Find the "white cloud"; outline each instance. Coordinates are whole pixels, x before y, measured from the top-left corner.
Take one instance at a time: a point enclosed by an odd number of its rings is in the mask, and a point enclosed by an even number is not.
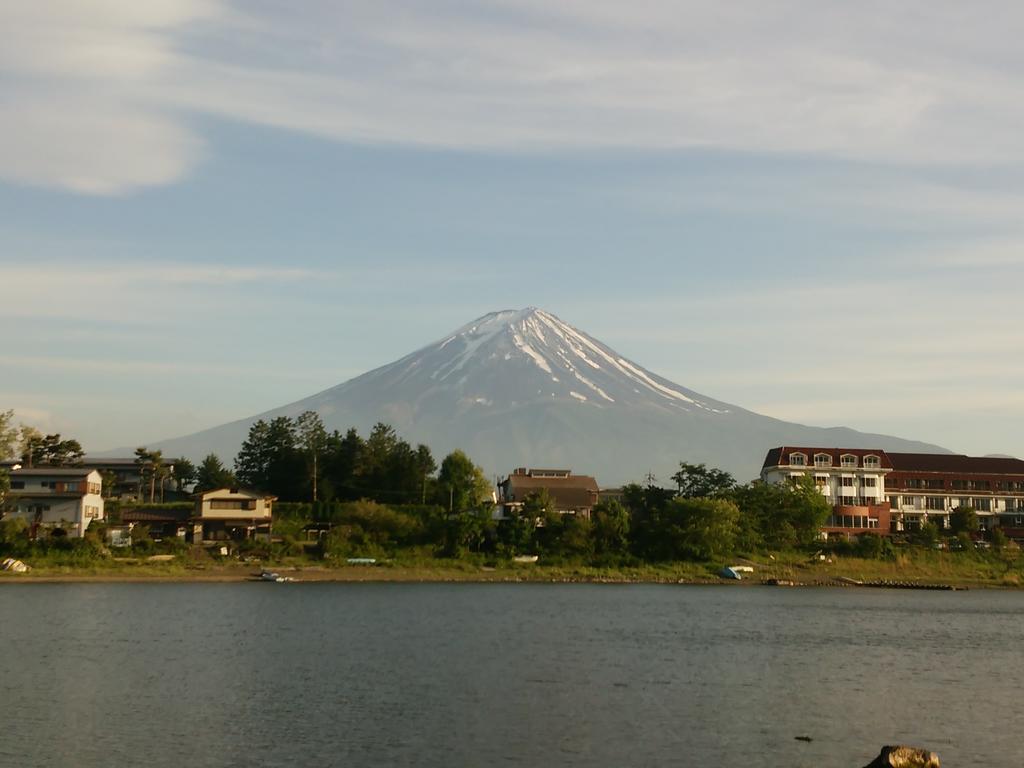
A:
[[[115,194],[142,187],[179,181],[199,160],[203,144],[176,109],[162,100],[159,85],[176,59],[174,50],[175,34],[193,22],[215,17],[216,4],[202,0],[97,0],[85,4],[76,0],[35,0],[31,3],[0,4],[0,28],[5,29],[4,45],[0,47],[0,71],[6,72],[8,84],[0,94],[0,122],[4,127],[4,140],[0,145],[0,177],[12,182],[57,187],[88,194]]]
[[[0,104],[7,149],[0,154],[0,177],[100,194],[176,181],[201,158],[202,143],[185,118],[192,112],[286,128],[344,141],[508,150],[569,147],[711,148],[752,152],[799,152],[879,162],[946,164],[1020,162],[1024,156],[1019,136],[1024,125],[1021,72],[1024,62],[1012,32],[1024,11],[1010,2],[982,15],[957,3],[864,4],[775,2],[738,5],[665,2],[493,2],[470,7],[460,3],[308,2],[299,14],[291,7],[228,7],[216,0],[101,0],[87,5],[73,0],[39,0],[0,8],[0,23],[6,31],[0,62],[12,85]]]

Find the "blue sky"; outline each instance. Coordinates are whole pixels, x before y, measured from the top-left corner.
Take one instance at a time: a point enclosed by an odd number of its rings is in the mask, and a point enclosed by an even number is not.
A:
[[[23,421],[78,437],[91,449],[140,444],[194,431],[290,402],[396,358],[493,309],[540,305],[663,376],[715,397],[785,419],[900,434],[971,453],[1024,454],[1024,311],[1019,289],[1024,275],[1024,54],[1011,32],[1024,14],[1014,3],[995,3],[982,18],[958,3],[769,3],[585,2],[382,2],[227,3],[216,0],[46,1],[0,9],[10,45],[0,51],[0,286],[0,320],[8,332],[0,356],[0,409],[14,407]]]

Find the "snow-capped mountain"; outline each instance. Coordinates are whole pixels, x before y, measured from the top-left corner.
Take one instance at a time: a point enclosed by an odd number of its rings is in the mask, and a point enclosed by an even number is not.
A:
[[[936,446],[841,428],[818,428],[789,423],[763,416],[689,390],[653,373],[544,310],[529,308],[490,313],[406,357],[290,405],[199,433],[155,445],[167,455],[184,455],[197,460],[212,450],[226,460],[234,456],[255,419],[297,414],[309,409],[319,413],[328,429],[358,428],[364,435],[379,420],[393,425],[405,440],[429,444],[438,458],[455,448],[462,448],[490,474],[505,474],[519,466],[568,468],[596,476],[603,487],[639,480],[650,471],[666,482],[681,460],[725,468],[743,481],[756,477],[767,449],[780,445],[875,447],[892,450],[945,452]]]

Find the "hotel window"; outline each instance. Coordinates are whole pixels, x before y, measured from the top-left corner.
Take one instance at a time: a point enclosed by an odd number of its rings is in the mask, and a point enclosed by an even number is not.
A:
[[[828,475],[815,475],[814,477],[815,485],[820,488],[827,486],[828,482]]]
[[[847,454],[841,455],[841,466],[846,467],[857,467],[857,457],[853,455]]]
[[[926,487],[929,489],[938,490],[942,490],[944,487],[944,481],[941,479],[928,479],[926,482]]]
[[[879,528],[879,518],[874,518],[868,517],[868,527],[871,528],[875,528],[875,529]]]
[[[874,455],[869,455],[864,457],[863,462],[863,466],[867,468],[879,468],[880,464],[879,457]]]
[[[17,490],[24,489],[25,485],[24,481],[11,481],[10,486],[11,490]]]
[[[854,477],[841,477],[841,483],[842,487],[847,488],[852,488],[854,485]]]
[[[832,464],[832,457],[828,454],[815,454],[814,458],[814,462],[816,467],[830,467]]]
[[[790,453],[790,465],[795,466],[805,466],[807,462],[807,458],[805,454],[801,453]]]
[[[987,512],[991,511],[991,500],[988,498],[975,498],[973,501],[973,506],[976,511],[980,511]]]
[[[941,497],[930,496],[926,498],[926,509],[931,510],[945,510],[945,499]]]
[[[843,506],[855,506],[855,497],[851,496],[842,496],[841,502]]]
[[[873,477],[863,477],[862,482],[863,486],[872,488],[877,487],[877,478]]]

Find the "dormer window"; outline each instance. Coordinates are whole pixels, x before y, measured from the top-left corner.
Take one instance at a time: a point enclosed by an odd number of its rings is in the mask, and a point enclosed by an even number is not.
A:
[[[855,455],[847,454],[843,454],[841,457],[841,466],[845,468],[857,467],[857,458]]]
[[[789,457],[789,462],[791,466],[806,466],[807,462],[807,456],[802,453],[791,453]]]
[[[868,468],[876,469],[880,467],[880,461],[878,456],[874,455],[866,455],[863,459],[863,467]]]
[[[832,459],[831,455],[823,453],[819,453],[814,455],[814,462],[816,467],[830,467],[832,464]]]

